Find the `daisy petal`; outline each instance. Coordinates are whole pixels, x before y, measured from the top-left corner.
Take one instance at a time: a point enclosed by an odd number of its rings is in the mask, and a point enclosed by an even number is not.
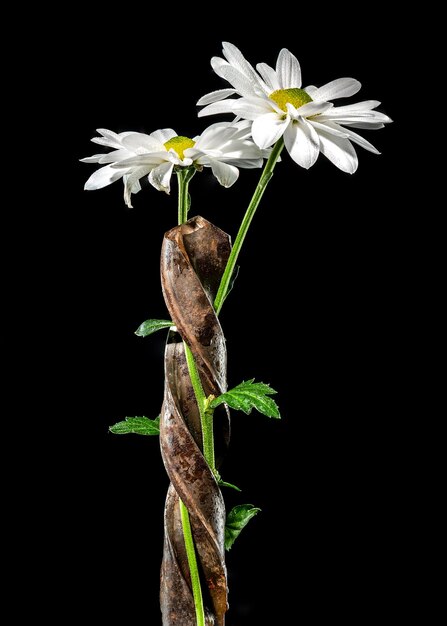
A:
[[[276,71],[266,63],[260,63],[255,67],[269,88],[271,92],[281,89],[280,84]]]
[[[379,123],[388,123],[393,120],[384,114],[377,111],[354,111],[346,113],[342,111],[340,111],[338,107],[335,107],[321,116],[322,120],[320,121],[334,120],[341,124],[348,122],[355,122],[370,123],[374,124]]]
[[[170,192],[170,180],[172,173],[174,167],[172,163],[167,162],[161,164],[150,172],[149,181],[157,190],[166,192],[168,195]]]
[[[161,129],[153,132],[149,136],[162,144],[163,144],[167,142],[174,137],[178,135],[177,134],[174,130],[169,128],[164,128],[166,129]]]
[[[198,117],[201,117],[209,115],[225,113],[232,113],[234,104],[238,100],[234,99],[228,99],[210,104],[198,112]]]
[[[103,137],[97,138],[92,139],[92,142],[107,146],[109,147],[118,148],[121,146],[121,140],[120,136],[116,133],[107,129],[100,128],[95,130]]]
[[[84,186],[84,190],[93,190],[100,189],[114,182],[122,177],[127,171],[126,169],[122,170],[114,169],[110,164],[101,168],[94,172],[86,182]]]
[[[112,141],[114,141],[118,143],[120,142],[120,138],[118,134],[110,130],[101,128],[99,128],[95,130],[104,137],[108,138]]]
[[[319,129],[320,147],[321,152],[335,165],[344,172],[352,174],[355,172],[358,166],[358,159],[354,148],[348,139],[337,137]]]
[[[235,125],[230,122],[215,122],[214,124],[210,124],[203,132],[202,134],[197,136],[194,141],[200,145],[204,144],[208,147],[221,144],[223,137],[230,139],[243,131],[238,130],[241,127]],[[245,122],[245,126],[249,126],[250,122]],[[235,98],[232,102],[236,102]],[[244,129],[245,132],[248,132]]]
[[[112,151],[112,152],[101,155],[101,157],[98,162],[101,164],[116,163],[130,157],[132,154],[128,149],[123,148],[121,149]]]
[[[196,103],[198,106],[202,106],[210,104],[216,102],[220,101],[236,93],[236,89],[221,89],[209,93],[201,97]]]
[[[249,120],[254,120],[261,115],[272,112],[271,104],[269,100],[258,98],[241,98],[234,101],[233,109],[232,109],[235,114]]]
[[[334,123],[329,126],[329,123],[324,124],[317,121],[314,119],[313,119],[307,121],[316,129],[317,133],[320,129],[336,136],[343,137],[348,137],[348,131]]]
[[[214,175],[217,179],[221,185],[227,188],[232,186],[237,180],[239,175],[239,170],[234,166],[213,159],[210,162],[211,168]]]
[[[210,150],[219,149],[223,142],[224,138],[231,137],[233,130],[237,133],[237,129],[231,129],[228,123],[216,123],[211,125],[203,131],[203,133],[195,139],[195,147],[187,150]],[[227,135],[228,129],[229,131],[229,135]]]
[[[138,191],[141,188],[139,184],[139,179],[146,175],[149,171],[147,167],[140,167],[131,172],[129,175],[124,177],[124,200],[126,204],[129,208],[133,208],[131,202],[131,194],[135,188]],[[136,187],[135,186],[138,183]]]
[[[79,160],[80,162],[89,163],[98,163],[100,159],[104,157],[105,156],[104,153],[99,154],[93,155],[92,156],[80,159]]]
[[[386,126],[382,123],[375,123],[353,122],[348,122],[344,121],[342,126],[347,126],[356,128],[360,129],[375,130],[384,128]]]
[[[153,137],[143,133],[134,132],[123,138],[122,143],[127,149],[134,151],[140,151],[150,152],[159,151],[163,148],[162,143]]]
[[[229,64],[228,62],[220,57],[212,57],[210,63],[212,68],[217,75],[220,76],[220,69],[224,66],[228,66]]]
[[[204,151],[199,150],[195,148],[189,148],[184,151],[184,156],[192,162],[190,163],[194,162],[200,165],[209,165],[209,160],[207,155]]]
[[[243,158],[240,159],[234,158],[231,159],[231,164],[237,167],[249,169],[259,168],[263,166],[263,159],[261,158],[257,159]],[[225,162],[227,161],[222,161]]]
[[[257,159],[262,158],[262,151],[258,147],[253,141],[237,141],[233,142],[229,142],[226,146],[223,146],[221,153],[222,159],[253,159]]]
[[[252,132],[253,140],[260,149],[264,149],[273,145],[284,133],[287,127],[290,123],[290,118],[286,117],[285,121],[275,113],[267,113],[256,118],[253,123]]]
[[[320,144],[318,135],[314,128],[306,120],[302,119],[291,123],[284,134],[284,139],[285,145],[292,159],[303,168],[308,169],[314,164],[318,157]]]
[[[135,194],[142,190],[141,189],[140,179],[139,179],[135,181],[131,189],[131,193],[134,194]]]
[[[140,167],[144,165],[157,165],[162,161],[166,160],[168,155],[167,150],[163,152],[157,152],[149,153],[133,156],[118,162],[114,162],[111,167],[115,169],[118,168],[131,168]]]
[[[297,88],[301,88],[301,71],[299,63],[296,57],[287,50],[284,47],[279,53],[276,66],[276,70],[279,78],[280,88],[282,89]]]
[[[318,88],[317,87],[313,85],[310,85],[306,87],[305,86],[304,91],[314,99],[314,95],[318,90]]]
[[[370,111],[380,105],[380,101],[372,100],[362,101],[360,102],[342,106],[337,106],[334,110],[345,113],[352,112]]]
[[[255,82],[259,80],[254,69],[251,65],[245,58],[241,52],[237,47],[232,44],[228,42],[222,42],[223,49],[223,53],[226,58],[230,64],[240,72],[251,80]]]
[[[311,97],[317,101],[326,101],[344,97],[348,97],[353,95],[359,91],[361,87],[361,83],[353,78],[341,78],[330,82],[318,89]]]
[[[183,159],[180,158],[178,154],[175,150],[171,148],[169,151],[168,155],[169,161],[175,165],[179,165],[185,167],[191,166],[193,162],[192,160],[189,156],[185,155]]]
[[[236,121],[231,124],[236,130],[236,132],[232,139],[247,139],[251,136],[251,132],[252,120],[241,120],[236,122]]]
[[[319,123],[313,120],[309,122],[316,128],[317,132],[320,130],[338,137],[347,138],[367,150],[375,154],[380,154],[380,152],[369,142],[361,136],[349,129],[340,126],[334,122]]]
[[[100,145],[111,148],[120,148],[121,146],[121,141],[113,141],[106,137],[95,137],[91,139],[92,142],[97,144]]]
[[[219,72],[220,76],[229,82],[236,90],[239,93],[243,96],[256,96],[256,91],[254,88],[253,80],[231,65],[228,65],[219,67]]]
[[[353,131],[349,129],[345,129],[348,135],[350,140],[355,143],[367,150],[375,154],[380,154],[379,150],[378,150],[368,141],[364,138]]]
[[[333,104],[329,102],[310,102],[303,105],[297,109],[295,109],[298,115],[305,117],[321,114],[329,109],[333,108]]]

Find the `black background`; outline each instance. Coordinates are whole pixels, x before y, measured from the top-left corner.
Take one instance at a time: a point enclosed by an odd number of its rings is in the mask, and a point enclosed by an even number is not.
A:
[[[237,44],[252,63],[264,61],[273,66],[280,48],[287,47],[300,59],[304,83],[320,85],[344,75],[360,79],[364,88],[353,100],[379,99],[380,109],[397,119],[398,68],[402,62],[401,51],[392,41],[395,25],[306,13],[266,10],[260,24],[231,15],[212,16],[209,7],[175,18],[168,5],[139,14],[101,16],[77,15],[74,36],[55,35],[61,50],[69,50],[60,97],[52,107],[70,106],[63,131],[71,148],[69,169],[64,161],[63,200],[51,217],[59,232],[46,259],[49,281],[39,291],[57,303],[48,314],[47,342],[56,368],[40,393],[55,410],[60,430],[53,452],[65,486],[58,493],[60,506],[53,525],[60,535],[56,571],[71,581],[60,590],[70,615],[106,622],[113,619],[129,626],[160,623],[158,601],[159,568],[162,554],[162,513],[167,484],[156,438],[120,437],[107,434],[107,427],[127,415],[158,416],[162,400],[164,334],[141,340],[133,332],[145,318],[167,318],[159,281],[159,254],[162,236],[176,221],[176,184],[170,198],[147,185],[133,200],[134,210],[124,207],[121,181],[100,191],[84,192],[82,186],[95,167],[77,161],[99,150],[89,140],[98,128],[148,132],[170,126],[182,135],[193,136],[219,117],[197,119],[195,102],[202,94],[226,86],[210,69],[209,58],[220,53],[222,39]],[[286,152],[264,197],[240,257],[241,270],[234,291],[222,310],[221,321],[227,339],[230,387],[251,376],[275,387],[283,419],[278,422],[259,415],[234,414],[231,449],[222,470],[223,478],[242,487],[243,493],[224,492],[228,508],[247,501],[262,509],[228,554],[230,597],[229,626],[323,621],[336,615],[351,624],[397,612],[395,576],[401,554],[395,513],[400,475],[395,459],[400,424],[387,399],[395,383],[396,339],[399,323],[395,309],[402,266],[397,245],[402,228],[396,175],[398,122],[378,132],[359,131],[383,152],[379,157],[358,148],[359,170],[352,176],[343,173],[321,156],[309,172],[296,166]],[[227,191],[206,171],[191,182],[192,214],[201,214],[234,237],[260,172],[241,171],[240,180]],[[208,26],[197,26],[197,16],[208,15]],[[68,332],[60,332],[60,316],[69,323]]]

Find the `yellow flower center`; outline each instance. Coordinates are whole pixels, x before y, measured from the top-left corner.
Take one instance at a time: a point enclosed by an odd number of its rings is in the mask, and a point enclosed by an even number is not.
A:
[[[182,161],[184,158],[184,152],[186,149],[194,147],[195,143],[192,139],[184,136],[175,136],[165,143],[164,142],[164,147],[169,151],[172,147],[175,151]]]
[[[273,91],[268,97],[275,102],[283,111],[287,112],[287,103],[292,104],[296,109],[307,103],[312,102],[312,98],[308,94],[307,92],[301,89],[297,88],[292,88],[288,89],[284,89]]]

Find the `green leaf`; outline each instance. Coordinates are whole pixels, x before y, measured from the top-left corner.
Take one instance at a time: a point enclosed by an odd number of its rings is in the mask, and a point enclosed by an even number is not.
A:
[[[109,427],[109,431],[115,434],[125,434],[154,435],[159,435],[160,429],[159,424],[160,416],[152,420],[144,416],[139,417],[126,417],[124,421],[119,422]]]
[[[219,473],[215,468],[213,472],[219,486],[223,486],[226,487],[231,488],[241,493],[241,489],[233,484],[222,480],[222,479]]]
[[[221,486],[234,489],[235,490],[239,492],[243,491],[238,487],[235,485],[231,483],[229,483],[220,479],[219,481],[218,479],[218,485]]]
[[[255,516],[261,509],[257,508],[250,504],[245,504],[234,507],[227,516],[225,528],[225,549],[230,550],[234,542],[237,538],[242,530],[247,525],[251,518]]]
[[[136,336],[144,337],[148,336],[162,329],[167,328],[173,326],[173,321],[164,320],[150,319],[142,323],[135,332]]]
[[[213,410],[223,403],[234,409],[243,411],[247,414],[251,413],[252,407],[256,408],[259,412],[269,417],[280,418],[280,414],[279,409],[276,403],[269,395],[278,393],[267,384],[261,383],[255,383],[252,379],[244,382],[216,398],[211,402],[210,406]]]

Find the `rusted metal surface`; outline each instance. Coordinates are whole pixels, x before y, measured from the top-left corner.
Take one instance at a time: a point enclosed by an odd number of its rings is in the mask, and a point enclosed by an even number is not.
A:
[[[218,395],[226,391],[226,350],[224,336],[212,304],[231,249],[228,235],[202,218],[196,217],[166,233],[163,244],[161,259],[161,277],[164,296],[169,312],[178,332],[170,331],[165,352],[165,389],[160,426],[160,439],[163,461],[171,482],[166,499],[164,552],[161,573],[161,607],[164,626],[196,626],[194,605],[179,509],[179,497],[188,508],[201,575],[207,625],[224,626],[228,595],[224,548],[225,507],[219,487],[203,456],[200,418],[186,363],[183,341],[191,348],[206,395]],[[223,411],[215,416],[215,438],[217,452],[222,451],[229,443],[229,416]]]

